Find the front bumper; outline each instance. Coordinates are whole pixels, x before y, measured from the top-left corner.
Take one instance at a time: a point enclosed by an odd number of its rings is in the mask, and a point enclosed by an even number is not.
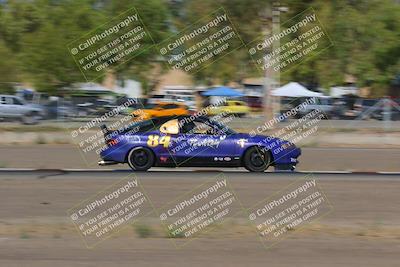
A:
[[[119,162],[112,161],[100,160],[102,161],[98,161],[98,165],[100,166],[104,166],[111,165],[119,164]]]
[[[279,164],[274,166],[276,172],[277,171],[295,171],[296,167],[296,165],[290,164]]]
[[[278,159],[278,160],[273,163],[275,163],[274,165],[275,171],[293,171],[296,169],[296,165],[299,163],[298,158],[301,154],[301,149],[296,147],[286,154]]]

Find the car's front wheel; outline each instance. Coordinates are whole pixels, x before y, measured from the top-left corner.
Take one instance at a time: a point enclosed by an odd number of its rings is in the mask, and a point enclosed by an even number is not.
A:
[[[248,170],[252,172],[263,172],[271,165],[272,161],[272,159],[270,153],[261,148],[257,147],[250,147],[245,153],[243,159],[244,167]]]
[[[131,150],[128,155],[127,160],[128,164],[131,168],[132,169],[136,171],[146,171],[154,165],[155,157],[153,153],[150,149],[143,147],[139,147]]]

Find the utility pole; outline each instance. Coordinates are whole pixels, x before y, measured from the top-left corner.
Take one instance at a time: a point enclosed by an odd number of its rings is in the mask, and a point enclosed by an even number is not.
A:
[[[275,116],[271,92],[278,86],[280,85],[280,71],[275,71],[271,68],[266,68],[265,72],[264,81],[264,113],[266,120],[271,120]],[[287,7],[281,7],[279,1],[275,1],[272,6],[272,32],[267,29],[266,38],[269,37],[268,33],[272,33],[272,36],[280,34],[280,13],[289,11]],[[272,50],[267,46],[265,53],[267,55],[280,47],[280,41],[278,37],[277,40],[274,40],[272,46]],[[265,56],[264,63],[266,65],[268,60]]]

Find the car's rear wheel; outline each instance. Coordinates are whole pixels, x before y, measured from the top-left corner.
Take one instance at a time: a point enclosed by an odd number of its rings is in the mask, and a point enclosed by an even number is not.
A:
[[[248,170],[252,172],[262,172],[266,170],[271,164],[272,160],[270,153],[261,148],[257,147],[250,147],[245,153],[243,159],[244,167]]]
[[[154,165],[155,157],[153,153],[150,149],[143,147],[139,147],[131,150],[128,155],[127,160],[128,164],[131,168],[132,169],[136,171],[146,171]]]

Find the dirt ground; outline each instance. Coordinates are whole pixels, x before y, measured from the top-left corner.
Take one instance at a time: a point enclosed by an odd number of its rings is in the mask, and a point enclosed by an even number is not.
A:
[[[271,248],[267,249],[260,242],[258,234],[246,223],[241,223],[239,219],[246,221],[245,215],[234,222],[224,223],[177,250],[171,240],[157,230],[158,221],[155,215],[151,215],[138,222],[154,230],[148,238],[141,238],[133,226],[129,225],[113,237],[102,242],[92,249],[87,248],[65,212],[71,207],[124,177],[126,173],[95,173],[56,175],[4,173],[0,176],[0,266],[203,266],[287,266],[398,266],[400,245],[400,199],[398,195],[400,187],[400,176],[356,175],[320,175],[314,177],[334,209],[324,217],[291,232],[281,241]],[[218,174],[213,172],[196,173],[189,172],[159,172],[141,173],[136,176],[144,187],[156,210],[160,209],[167,202],[180,196]],[[302,178],[305,174],[270,174],[224,173],[244,207],[248,208],[285,187],[292,182]],[[173,240],[184,242],[183,238]]]

